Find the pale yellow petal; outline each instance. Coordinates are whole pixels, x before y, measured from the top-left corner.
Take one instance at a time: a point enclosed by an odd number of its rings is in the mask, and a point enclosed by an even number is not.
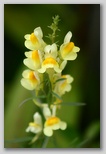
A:
[[[61,63],[60,68],[62,70],[63,70],[67,64],[67,61],[65,60]]]
[[[71,85],[69,84],[67,84],[65,88],[65,91],[69,92],[71,89]]]
[[[25,65],[29,68],[33,70],[36,70],[40,68],[40,63],[37,61],[31,60],[33,59],[26,58],[26,60],[25,58],[23,62],[24,64]]]
[[[64,44],[68,43],[68,41],[69,43],[72,36],[72,32],[70,30],[66,35],[64,39]]]
[[[29,51],[24,53],[26,57],[31,58],[32,52],[33,51]]]
[[[65,61],[66,60],[74,60],[78,57],[77,56],[76,52],[70,52],[69,54],[63,57]]]
[[[27,40],[30,40],[30,34],[27,34],[23,37]]]
[[[65,130],[67,127],[67,123],[62,121],[60,123],[60,129]]]
[[[43,129],[43,131],[45,135],[50,137],[51,136],[53,135],[53,129],[52,131],[51,127],[47,127]]]
[[[51,116],[51,112],[48,106],[44,106],[43,111],[44,116],[46,119]]]
[[[42,38],[43,37],[43,33],[41,27],[38,27],[34,29],[34,33],[37,37]]]
[[[29,49],[31,50],[35,50],[38,49],[38,43],[37,45],[33,44],[30,40],[26,40],[25,42],[25,46]]]
[[[25,131],[28,132],[30,131],[30,127],[28,126]]]
[[[57,73],[61,73],[62,71],[59,67],[55,67],[54,65],[54,69]]]
[[[35,121],[38,125],[42,125],[42,120],[41,115],[37,112],[36,112],[33,117],[34,119],[34,123]]]
[[[60,128],[59,123],[52,125],[52,129],[54,130],[58,130]]]
[[[46,68],[44,67],[40,68],[42,69],[38,69],[39,74],[40,73],[44,73],[46,70]]]
[[[45,52],[50,53],[48,52],[53,52],[57,51],[57,47],[55,43],[51,45],[47,45],[44,50]]]
[[[55,43],[51,45],[47,45],[44,49],[45,53],[45,58],[50,57],[56,58],[57,56],[57,47]]]
[[[56,116],[56,111],[57,107],[58,106],[55,105],[51,106],[52,110],[52,116]]]
[[[73,52],[79,52],[80,50],[80,48],[76,46],[75,45],[72,51]]]
[[[26,70],[24,70],[22,74],[23,77],[25,78],[29,78],[29,76],[30,70],[28,69]]]
[[[27,58],[23,60],[24,65],[25,65],[29,68],[33,70],[36,70],[36,68],[33,61],[31,59]]]
[[[37,133],[41,132],[42,130],[42,128],[41,127],[37,127],[31,126],[29,125],[26,130],[26,132],[31,132],[36,134]]]
[[[34,90],[35,89],[35,85],[34,84],[30,84],[32,83],[27,79],[23,78],[21,80],[21,85],[25,88],[29,90]]]
[[[74,79],[71,75],[66,75],[67,79],[67,83],[72,83]]]

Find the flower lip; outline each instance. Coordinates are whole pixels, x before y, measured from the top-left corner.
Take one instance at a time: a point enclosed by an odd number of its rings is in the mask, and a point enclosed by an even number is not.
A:
[[[43,65],[51,64],[56,65],[58,64],[54,58],[50,57],[51,58],[47,58],[43,61]]]
[[[35,90],[33,89],[37,88],[38,84],[39,86],[40,80],[40,79],[38,75],[35,71],[28,70],[24,70],[26,71],[23,71],[22,76],[24,77],[21,79],[21,83],[23,87],[29,90]]]
[[[37,80],[35,76],[33,71],[30,71],[29,76],[29,80],[33,81],[31,82],[36,82]]]
[[[38,50],[34,50],[33,52],[32,50],[32,59],[35,60],[39,60],[40,58]]]
[[[69,42],[65,47],[64,49],[66,53],[67,53],[71,52],[74,47],[74,43],[73,42]]]
[[[29,126],[33,127],[37,128],[35,127],[40,127],[40,125],[34,122],[30,122],[29,125]]]
[[[34,44],[38,43],[38,39],[37,38],[34,34],[33,32],[30,36],[30,39],[33,44]]]
[[[46,69],[50,68],[54,68],[55,71],[59,73],[62,71],[59,67],[59,65],[55,59],[51,57],[46,58],[43,62],[42,65],[42,66],[38,71],[38,72],[43,73],[47,70]]]
[[[42,55],[40,50],[32,50],[34,51],[25,52],[25,56],[28,58],[24,59],[23,63],[28,67],[33,70],[36,70],[40,68],[41,67],[42,59]]]
[[[56,117],[52,117],[48,118],[45,124],[45,126],[51,126],[60,122],[60,119]]]

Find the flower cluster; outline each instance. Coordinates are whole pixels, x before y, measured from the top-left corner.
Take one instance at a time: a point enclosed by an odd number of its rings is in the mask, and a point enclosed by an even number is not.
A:
[[[23,61],[24,65],[28,67],[28,69],[24,70],[22,74],[23,78],[21,79],[21,83],[23,87],[31,91],[34,91],[34,95],[37,97],[33,98],[34,103],[42,109],[42,113],[44,117],[45,121],[44,122],[40,113],[36,112],[33,117],[34,121],[29,123],[29,125],[26,130],[26,132],[31,132],[37,134],[38,137],[42,132],[47,136],[51,136],[53,135],[53,131],[58,129],[65,130],[67,126],[66,122],[61,121],[59,117],[55,114],[58,108],[58,104],[61,104],[61,98],[65,93],[70,91],[71,89],[71,83],[73,82],[73,78],[70,74],[63,75],[62,72],[66,65],[68,60],[75,60],[77,57],[77,52],[79,52],[80,48],[76,46],[73,42],[70,42],[71,36],[72,38],[72,33],[69,31],[66,35],[64,39],[63,43],[59,48],[56,43],[48,44],[43,40],[43,33],[41,27],[38,27],[33,30],[35,31],[30,34],[25,35],[25,46],[30,50],[24,53],[26,57]],[[35,140],[38,138],[37,136]],[[37,98],[36,100],[34,99]]]

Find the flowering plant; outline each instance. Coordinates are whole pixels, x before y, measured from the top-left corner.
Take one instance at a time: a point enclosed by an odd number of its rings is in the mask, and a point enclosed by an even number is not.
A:
[[[26,128],[26,132],[31,132],[35,135],[31,142],[32,143],[36,141],[40,136],[42,133],[46,136],[48,137],[52,136],[54,131],[59,129],[64,130],[67,128],[67,123],[61,120],[57,115],[57,110],[61,109],[61,105],[63,101],[62,97],[65,93],[70,91],[72,87],[71,84],[74,80],[72,76],[68,74],[62,74],[63,69],[64,69],[67,64],[67,61],[71,60],[75,60],[77,58],[77,54],[80,50],[80,48],[76,46],[73,42],[70,42],[72,35],[71,31],[68,32],[64,38],[63,44],[59,47],[55,41],[56,33],[58,29],[59,16],[58,15],[54,17],[53,18],[53,22],[49,28],[54,32],[47,37],[51,40],[52,44],[47,44],[43,39],[43,33],[41,27],[38,27],[33,30],[35,31],[30,34],[25,35],[25,46],[30,50],[24,53],[26,57],[23,62],[28,68],[29,69],[24,70],[22,74],[23,78],[21,80],[21,85],[28,90],[33,92],[34,96],[33,96],[32,100],[35,104],[37,106],[41,109],[41,115],[39,112],[35,112],[33,116],[34,121],[29,123],[28,127]]]

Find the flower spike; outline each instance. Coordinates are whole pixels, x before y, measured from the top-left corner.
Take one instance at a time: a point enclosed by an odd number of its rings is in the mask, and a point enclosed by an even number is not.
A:
[[[44,136],[48,136],[48,137],[52,136],[55,130],[60,130],[58,129],[65,130],[67,127],[67,123],[61,120],[62,119],[57,116],[57,110],[62,108],[61,107],[64,102],[62,96],[67,92],[71,91],[72,87],[72,83],[74,79],[70,74],[63,75],[62,71],[66,66],[69,60],[74,60],[77,58],[77,54],[80,50],[80,48],[76,46],[74,42],[70,41],[72,37],[72,33],[70,30],[65,36],[63,42],[60,46],[56,43],[59,41],[55,42],[54,41],[57,36],[55,32],[59,31],[58,24],[60,20],[59,16],[58,15],[54,17],[53,18],[53,23],[49,26],[48,26],[52,31],[52,33],[47,36],[51,41],[52,42],[51,44],[47,43],[43,40],[43,32],[41,28],[42,27],[36,27],[31,34],[27,34],[23,37],[25,37],[25,47],[29,49],[30,50],[25,52],[25,58],[23,62],[27,69],[23,71],[22,75],[21,84],[23,87],[32,92],[32,100],[37,107],[41,109],[41,115],[39,112],[35,112],[33,116],[33,122],[30,122],[27,128],[26,127],[26,132],[31,132],[35,134],[35,135],[32,140],[31,143],[33,143],[39,138],[41,134]]]

